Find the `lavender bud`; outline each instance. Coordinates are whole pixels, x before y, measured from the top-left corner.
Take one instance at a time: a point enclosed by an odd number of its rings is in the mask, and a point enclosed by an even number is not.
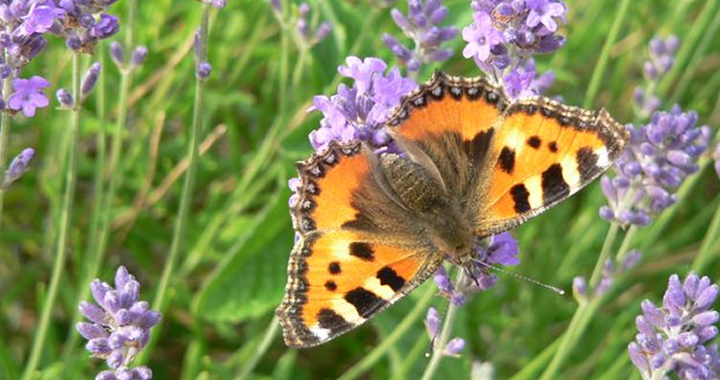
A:
[[[70,49],[74,51],[77,51],[81,49],[83,45],[83,44],[82,40],[77,36],[75,35],[71,35],[66,38],[66,46]]]
[[[212,70],[212,67],[210,63],[206,62],[201,62],[197,65],[196,70],[196,77],[202,80],[203,80],[207,79],[210,75]]]
[[[574,297],[578,302],[585,301],[587,296],[587,284],[585,278],[581,276],[578,276],[573,279],[572,288]]]
[[[464,339],[456,337],[450,340],[446,346],[443,353],[450,356],[458,356],[462,351],[466,343]]]
[[[101,371],[95,378],[95,380],[118,380],[118,378],[116,377],[114,372],[110,371]]]
[[[315,42],[319,42],[325,39],[332,32],[333,28],[333,24],[330,22],[325,22],[320,25],[316,31],[314,38]]]
[[[641,259],[641,255],[639,251],[640,250],[635,249],[631,251],[630,251],[626,257],[624,259],[622,264],[622,268],[625,272],[626,271],[631,269],[637,265]]]
[[[433,306],[428,309],[427,315],[425,320],[425,324],[428,335],[432,341],[435,337],[438,332],[440,324],[440,316],[438,312]]]
[[[35,152],[33,148],[26,148],[18,155],[12,160],[8,168],[5,172],[3,179],[2,188],[7,189],[12,183],[16,181],[21,177],[23,173],[27,171],[30,162],[34,156]]]
[[[148,51],[147,47],[143,46],[137,46],[133,52],[131,60],[132,65],[136,67],[142,65],[146,59],[148,55]]]
[[[81,96],[84,98],[90,94],[94,87],[96,83],[100,73],[101,65],[98,61],[92,64],[90,69],[86,72],[81,85]]]
[[[113,61],[118,67],[122,67],[124,65],[125,59],[124,49],[120,43],[116,41],[113,41],[110,46],[110,54]]]
[[[692,317],[692,321],[695,325],[700,326],[706,326],[715,324],[720,318],[720,313],[719,315],[717,311],[712,310],[704,311]]]

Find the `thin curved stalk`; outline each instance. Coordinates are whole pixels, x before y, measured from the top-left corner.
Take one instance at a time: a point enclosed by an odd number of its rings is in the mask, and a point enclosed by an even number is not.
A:
[[[607,38],[601,52],[600,57],[593,73],[585,98],[583,105],[584,108],[589,108],[592,106],[599,91],[600,86],[605,70],[610,59],[610,55],[611,49],[617,40],[621,28],[626,18],[631,0],[622,0],[622,2],[619,6],[618,12],[615,17]]]
[[[260,344],[251,358],[238,372],[234,380],[243,380],[250,374],[267,351],[269,349],[270,345],[277,334],[280,326],[278,317],[275,315],[271,321]]]
[[[177,262],[182,241],[186,234],[186,229],[197,169],[198,159],[198,142],[200,133],[202,129],[206,79],[196,75],[195,97],[193,113],[193,120],[188,143],[188,166],[179,203],[179,209],[173,234],[171,246],[156,293],[152,308],[163,312],[167,307],[167,290]],[[198,62],[207,62],[208,39],[210,4],[202,2],[202,11],[198,51]],[[160,333],[159,331],[160,325],[155,327],[155,331],[149,343],[143,351],[142,355],[138,358],[138,362],[145,363]]]
[[[2,230],[2,219],[4,207],[4,189],[2,185],[4,181],[4,175],[7,168],[7,152],[9,137],[10,123],[11,119],[8,112],[2,112],[0,119],[0,230]],[[11,77],[3,79],[3,95],[6,96],[11,90]]]
[[[458,307],[454,303],[450,302],[446,314],[442,329],[438,338],[437,343],[433,346],[432,355],[421,379],[424,380],[431,380],[433,377],[444,355],[444,349],[448,342],[453,328]],[[464,270],[460,270],[455,284],[461,284],[464,280]]]
[[[80,53],[74,52],[72,60],[72,96],[77,101],[70,112],[70,135],[68,141],[68,157],[65,180],[65,186],[60,218],[59,228],[53,270],[47,295],[44,304],[37,330],[22,379],[27,380],[32,379],[39,363],[41,353],[44,348],[51,314],[57,297],[60,280],[63,273],[67,248],[76,181],[77,151],[76,147],[78,136],[80,107],[79,103],[80,95]]]

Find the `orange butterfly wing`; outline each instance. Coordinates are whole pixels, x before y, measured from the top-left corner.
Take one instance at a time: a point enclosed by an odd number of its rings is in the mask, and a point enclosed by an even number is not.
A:
[[[320,344],[356,327],[394,302],[413,289],[433,273],[440,262],[430,260],[432,254],[417,242],[416,233],[408,227],[410,220],[403,210],[389,199],[379,187],[371,171],[372,164],[358,142],[341,145],[332,143],[327,151],[297,165],[301,180],[296,199],[291,207],[294,227],[300,236],[290,256],[285,297],[277,310],[282,325],[286,345],[293,347],[308,347]]]

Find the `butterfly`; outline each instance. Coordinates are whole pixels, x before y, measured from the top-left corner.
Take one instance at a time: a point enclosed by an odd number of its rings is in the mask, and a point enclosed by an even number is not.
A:
[[[387,130],[404,154],[376,154],[361,142],[331,143],[327,149],[297,164],[300,182],[291,210],[293,226],[299,237],[290,255],[285,297],[277,310],[286,344],[291,347],[312,347],[328,341],[362,324],[427,280],[447,258],[459,265],[467,265],[473,257],[472,241],[511,229],[569,197],[604,172],[622,152],[629,137],[627,131],[604,110],[594,112],[566,105],[543,96],[511,101],[501,88],[482,78],[453,77],[436,71],[432,79],[404,98],[386,123]]]

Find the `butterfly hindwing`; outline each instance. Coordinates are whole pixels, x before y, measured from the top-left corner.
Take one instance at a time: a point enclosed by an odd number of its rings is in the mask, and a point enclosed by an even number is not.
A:
[[[333,142],[327,150],[298,165],[301,182],[291,208],[294,226],[299,236],[291,255],[288,271],[289,276],[285,297],[277,312],[282,323],[286,343],[293,347],[308,347],[320,344],[356,327],[394,302],[421,283],[432,274],[439,263],[434,262],[427,248],[418,243],[404,210],[390,199],[381,188],[372,172],[372,162],[358,143],[340,145]]]

